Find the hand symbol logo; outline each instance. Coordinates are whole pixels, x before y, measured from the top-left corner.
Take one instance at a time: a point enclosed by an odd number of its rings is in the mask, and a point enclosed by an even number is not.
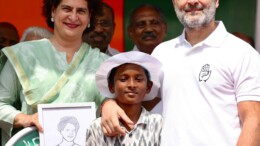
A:
[[[211,74],[210,65],[209,64],[205,64],[202,68],[199,75],[199,81],[203,81],[206,82],[209,78]]]

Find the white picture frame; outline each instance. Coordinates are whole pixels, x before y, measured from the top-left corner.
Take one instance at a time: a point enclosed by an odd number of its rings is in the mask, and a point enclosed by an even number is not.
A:
[[[39,121],[43,128],[43,133],[39,132],[40,141],[40,145],[43,146],[58,146],[63,142],[72,142],[77,146],[85,146],[86,136],[86,132],[92,121],[96,119],[96,114],[95,103],[93,102],[89,102],[85,103],[78,103],[48,104],[38,104],[38,115]],[[79,129],[74,131],[74,134],[73,134],[66,132],[71,127],[74,129]],[[71,124],[65,124],[69,122]],[[66,133],[68,134],[66,137]],[[66,131],[64,130],[67,129]]]

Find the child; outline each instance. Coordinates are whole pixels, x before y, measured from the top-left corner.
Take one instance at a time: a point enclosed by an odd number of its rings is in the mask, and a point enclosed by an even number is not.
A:
[[[150,100],[154,98],[158,94],[158,90],[160,86],[159,78],[161,75],[161,63],[156,59],[148,54],[137,51],[130,51],[132,52],[121,53],[113,56],[105,61],[96,72],[96,80],[98,88],[102,95],[106,97],[114,97],[119,106],[120,106],[134,123],[134,125],[130,127],[123,123],[120,123],[123,129],[125,129],[127,134],[125,136],[109,137],[105,136],[102,131],[101,126],[101,118],[96,119],[92,124],[89,129],[87,133],[86,146],[115,146],[124,145],[128,146],[137,145],[149,145],[156,146],[160,145],[160,135],[162,127],[163,120],[161,115],[157,114],[152,114],[145,110],[142,106],[142,101],[146,100]]]

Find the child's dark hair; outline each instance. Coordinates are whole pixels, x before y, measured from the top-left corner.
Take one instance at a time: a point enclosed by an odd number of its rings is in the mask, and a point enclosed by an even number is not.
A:
[[[118,68],[118,67],[122,66],[121,65],[112,69],[109,75],[107,81],[108,79],[108,84],[114,85],[114,79],[116,72]],[[141,66],[144,70],[145,74],[147,78],[147,83],[151,81],[150,76],[150,74],[148,70]]]

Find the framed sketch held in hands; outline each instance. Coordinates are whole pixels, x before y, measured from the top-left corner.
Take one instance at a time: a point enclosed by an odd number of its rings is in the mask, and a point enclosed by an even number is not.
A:
[[[38,111],[39,121],[43,128],[44,132],[39,134],[40,138],[40,146],[55,146],[66,145],[81,146],[85,146],[86,133],[87,129],[90,125],[93,120],[96,119],[96,111],[94,102],[90,102],[86,103],[76,103],[54,104],[38,104]]]

